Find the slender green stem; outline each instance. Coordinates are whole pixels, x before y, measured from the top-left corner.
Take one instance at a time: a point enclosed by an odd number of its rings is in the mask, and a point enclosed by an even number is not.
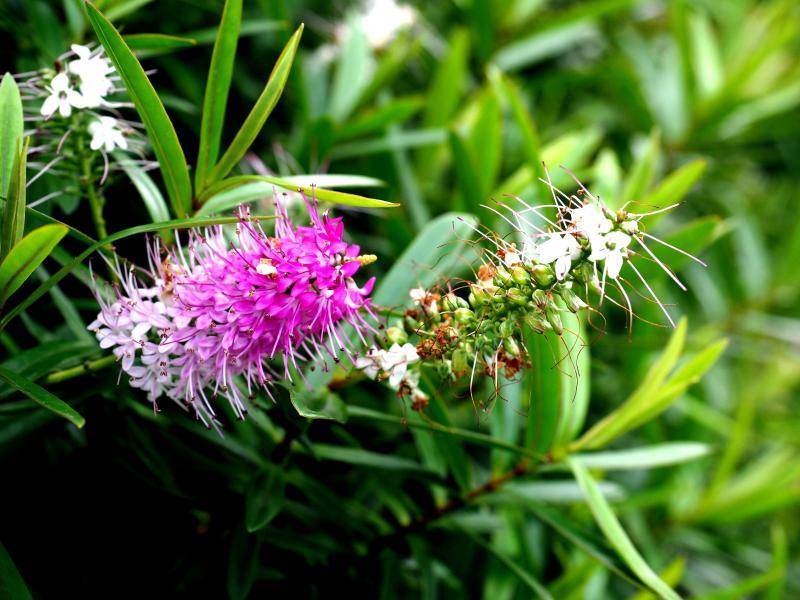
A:
[[[109,355],[98,359],[86,362],[80,365],[71,368],[53,372],[46,377],[45,383],[50,384],[58,383],[81,376],[88,373],[94,372],[115,364],[117,358],[113,355]]]
[[[103,211],[104,200],[102,196],[95,185],[95,179],[92,169],[92,164],[95,157],[90,153],[86,153],[85,142],[82,135],[77,135],[78,150],[80,157],[82,182],[85,188],[86,194],[89,201],[93,220],[97,231],[98,238],[102,239],[108,237]]]

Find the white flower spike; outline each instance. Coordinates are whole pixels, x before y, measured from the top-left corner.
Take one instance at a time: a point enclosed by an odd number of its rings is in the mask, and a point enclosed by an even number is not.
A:
[[[124,150],[128,149],[128,143],[118,125],[118,120],[112,117],[102,116],[97,120],[93,121],[89,126],[89,133],[93,136],[89,147],[93,150],[98,150],[102,148],[107,152],[110,152],[117,148]]]
[[[46,117],[51,117],[57,110],[61,116],[65,118],[70,116],[72,112],[72,108],[85,108],[85,102],[83,97],[71,87],[68,76],[64,73],[60,73],[54,76],[47,89],[51,93],[45,100],[41,108],[41,114]]]

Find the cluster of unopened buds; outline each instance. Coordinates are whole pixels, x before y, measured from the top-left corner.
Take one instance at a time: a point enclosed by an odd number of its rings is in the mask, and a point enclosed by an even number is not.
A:
[[[275,381],[290,381],[304,363],[355,357],[345,330],[354,330],[363,345],[375,331],[369,321],[373,319],[369,298],[374,279],[359,287],[353,278],[362,266],[375,258],[359,255],[359,247],[343,241],[343,220],[319,214],[316,203],[306,198],[310,226],[295,226],[280,203],[276,203],[275,232],[268,236],[245,208],[240,209],[235,239],[229,243],[221,228],[192,232],[187,243],[163,255],[158,244],[151,245],[150,285],[146,285],[130,270],[116,273],[122,285],[111,290],[96,286],[101,311],[90,327],[103,348],[112,349],[133,387],[145,389],[153,406],[164,395],[192,412],[208,426],[216,423],[214,400],[219,394],[227,398],[236,415],[241,418],[248,411],[248,398],[261,388],[270,396]]]
[[[415,306],[387,330],[384,344],[393,344],[389,350],[373,349],[370,356],[380,356],[398,347],[405,348],[406,364],[401,377],[412,382],[419,382],[419,371],[426,365],[437,367],[440,375],[454,381],[467,376],[471,388],[477,374],[485,374],[496,380],[501,372],[507,378],[512,378],[529,364],[523,337],[526,330],[541,334],[552,332],[560,336],[564,331],[563,313],[592,310],[588,303],[591,292],[604,299],[609,283],[620,291],[625,302],[623,306],[632,317],[633,311],[625,286],[624,267],[636,275],[673,325],[673,320],[631,258],[635,256],[634,243],[644,252],[643,256],[659,265],[681,288],[686,289],[675,275],[648,247],[648,241],[664,245],[701,263],[698,259],[644,231],[642,218],[674,208],[670,206],[645,213],[633,213],[624,209],[612,211],[581,186],[581,195],[568,195],[552,187],[554,204],[531,206],[520,200],[523,208],[518,211],[502,204],[505,213],[488,206],[513,227],[521,241],[521,247],[475,229],[491,245],[473,280],[466,285],[460,284],[446,291],[417,288],[410,291],[410,298]],[[376,370],[366,359],[357,364],[374,378],[376,372],[387,374],[391,385],[392,369]],[[412,387],[404,388],[393,385],[402,394],[413,395]],[[548,209],[556,214],[554,219],[548,218]]]

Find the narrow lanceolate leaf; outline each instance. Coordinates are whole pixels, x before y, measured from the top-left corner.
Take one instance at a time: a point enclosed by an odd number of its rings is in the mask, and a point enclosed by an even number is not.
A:
[[[222,179],[236,166],[258,135],[281,95],[287,80],[303,30],[302,24],[292,36],[279,57],[268,80],[266,85],[256,103],[232,142],[219,161],[206,179],[206,184],[209,185]]]
[[[0,264],[0,306],[4,305],[8,299],[27,279],[30,275],[42,262],[69,230],[63,225],[45,225],[31,232],[18,242]]]
[[[226,0],[212,55],[206,86],[201,125],[200,140],[195,177],[195,187],[198,191],[203,188],[206,177],[218,159],[220,143],[229,89],[232,77],[242,13],[242,0]]]
[[[254,478],[246,495],[245,518],[247,530],[252,533],[261,529],[268,525],[281,510],[284,504],[285,478],[282,469],[276,466],[271,466]]]
[[[0,366],[0,379],[1,379],[27,396],[45,408],[62,417],[68,420],[75,425],[80,428],[85,424],[85,419],[76,411],[67,404],[37,384],[9,370],[4,367]]]
[[[18,153],[14,162],[3,212],[2,235],[2,247],[0,251],[0,257],[5,258],[10,250],[22,237],[24,230],[26,202],[26,178],[28,138]]]
[[[21,99],[18,88],[12,76],[6,72],[0,83],[0,197],[6,200],[15,162],[19,153],[23,134],[23,115]]]
[[[320,201],[349,206],[368,208],[385,208],[398,206],[399,204],[348,193],[302,185],[298,185],[295,181],[272,176],[252,175],[232,177],[219,182],[208,188],[199,198],[201,205],[210,199],[222,193],[244,185],[260,182],[265,182],[282,189],[303,193]]]
[[[646,447],[611,451],[576,454],[572,455],[572,459],[581,462],[586,468],[597,468],[607,470],[626,470],[649,469],[677,464],[694,460],[708,455],[711,449],[707,444],[696,442],[667,442]]]
[[[5,598],[13,598],[16,600],[30,600],[32,597],[22,577],[13,562],[5,548],[0,542],[0,597]]]
[[[173,125],[168,116],[163,104],[151,84],[138,60],[109,20],[104,16],[90,3],[86,1],[86,6],[88,17],[100,41],[119,74],[144,124],[156,155],[174,211],[178,217],[185,217],[191,208],[192,190],[186,159]]]
[[[672,204],[681,202],[692,187],[702,175],[707,165],[706,161],[702,159],[697,159],[683,166],[668,176],[649,194],[640,202],[650,211]],[[649,224],[666,214],[660,213],[648,219]]]
[[[622,559],[645,585],[660,596],[668,600],[679,600],[680,596],[663,581],[644,560],[627,535],[598,486],[586,468],[577,460],[568,460],[573,473],[585,495],[587,502],[596,521],[608,541]]]

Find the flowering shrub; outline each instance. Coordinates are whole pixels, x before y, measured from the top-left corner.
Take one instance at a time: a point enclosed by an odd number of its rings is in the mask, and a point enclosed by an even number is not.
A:
[[[796,597],[800,589],[793,579],[800,458],[796,441],[798,227],[792,147],[798,105],[797,8],[787,0],[736,3],[514,2],[413,3],[396,0],[291,3],[224,1],[220,17],[182,2],[14,0],[0,11],[0,24],[11,43],[0,88],[0,443],[5,509],[0,517],[0,587],[9,597],[97,595],[126,582],[121,595],[150,596],[154,590],[213,597],[299,596],[549,598]]]

